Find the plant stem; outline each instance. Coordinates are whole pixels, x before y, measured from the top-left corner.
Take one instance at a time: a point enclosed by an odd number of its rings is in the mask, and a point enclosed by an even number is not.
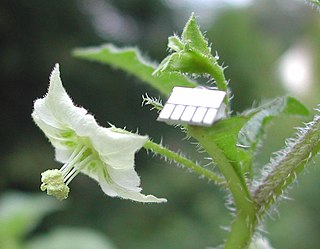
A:
[[[219,90],[224,91],[227,93],[227,97],[225,98],[224,102],[227,108],[226,109],[226,114],[230,113],[229,112],[229,97],[228,87],[228,83],[225,77],[223,67],[219,65],[216,59],[210,53],[210,56],[206,58],[206,70],[209,75],[215,80],[216,85]]]
[[[212,171],[208,170],[209,169],[204,168],[183,156],[175,152],[171,151],[171,150],[149,140],[144,144],[144,148],[150,150],[156,154],[159,154],[165,158],[168,159],[175,161],[175,162],[184,166],[190,169],[196,173],[216,183],[217,184],[221,184],[225,183],[224,179]]]
[[[189,134],[199,141],[201,145],[207,152],[212,158],[212,159],[219,169],[224,176],[233,198],[236,209],[236,216],[231,228],[229,235],[225,244],[225,249],[242,249],[247,248],[250,242],[252,236],[255,229],[256,223],[256,213],[254,204],[251,199],[251,197],[246,185],[240,178],[236,171],[221,150],[217,147],[215,143],[211,141],[203,130],[203,128],[190,126],[188,129]]]
[[[316,116],[312,122],[308,124],[306,128],[302,129],[298,138],[288,143],[287,147],[278,154],[279,156],[265,167],[271,169],[270,173],[263,179],[261,184],[253,191],[253,196],[258,208],[258,215],[262,216],[285,190],[296,178],[296,177],[305,167],[309,160],[310,160],[320,151],[320,116]]]
[[[223,91],[227,91],[227,86],[228,84],[225,78],[224,73],[223,67],[221,67],[213,56],[210,56],[208,59],[208,66],[207,68],[208,72],[213,79],[214,79],[219,90]]]

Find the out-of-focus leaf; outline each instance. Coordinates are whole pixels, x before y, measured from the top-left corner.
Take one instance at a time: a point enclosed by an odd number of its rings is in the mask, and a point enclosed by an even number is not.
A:
[[[320,7],[320,0],[308,0],[308,2],[309,2],[315,6],[318,7]]]
[[[249,150],[254,153],[257,146],[263,137],[266,126],[274,117],[280,115],[280,114],[297,115],[305,116],[309,115],[308,109],[300,102],[296,99],[290,96],[280,97],[249,111],[244,115],[251,116],[250,120],[247,122],[241,130],[238,137],[238,143],[245,147],[248,147]]]
[[[55,210],[59,208],[59,203],[48,197],[43,195],[33,194],[26,194],[15,192],[10,192],[2,195],[0,201],[0,248],[10,248],[6,245],[12,244],[19,241],[25,235],[33,229],[40,221],[43,217]]]
[[[194,87],[198,85],[186,77],[177,73],[165,73],[158,76],[153,76],[152,74],[157,66],[143,58],[139,51],[135,48],[130,47],[126,48],[118,48],[111,44],[107,44],[98,47],[86,48],[78,48],[73,51],[73,54],[75,57],[108,64],[116,68],[120,69],[129,73],[140,79],[144,82],[155,88],[163,94],[167,96],[171,93],[172,89],[176,86],[189,87]]]
[[[26,249],[115,249],[116,247],[102,234],[90,229],[78,228],[64,228],[60,227],[44,235],[35,238],[26,243]]]

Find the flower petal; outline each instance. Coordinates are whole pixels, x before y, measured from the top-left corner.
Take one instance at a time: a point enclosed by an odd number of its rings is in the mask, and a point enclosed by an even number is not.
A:
[[[139,192],[142,190],[140,186],[140,178],[137,173],[134,169],[133,167],[128,169],[115,169],[106,164],[102,161],[95,161],[91,163],[94,163],[93,167],[84,167],[84,168],[80,170],[80,172],[87,175],[95,180],[99,182],[99,176],[102,175],[103,177],[108,179],[107,182],[112,182],[115,184],[120,186],[120,187],[130,191],[134,191]],[[107,188],[107,186],[103,187]]]
[[[112,128],[106,128],[99,126],[92,115],[86,114],[81,119],[78,124],[75,124],[75,128],[77,135],[89,138],[90,141],[93,147],[98,154],[101,161],[101,165],[107,173],[109,179],[108,182],[112,181],[113,183],[127,191],[141,192],[140,183],[140,179],[134,168],[134,155],[143,145],[147,141],[148,137],[135,134],[120,129]],[[110,188],[107,183],[102,187],[106,193],[110,193]],[[87,168],[81,171],[90,176],[92,172],[88,173]]]
[[[78,107],[75,106],[63,86],[60,77],[59,65],[57,63],[51,74],[50,79],[50,83],[48,93],[45,97],[45,103],[47,108],[49,109],[49,112],[55,121],[59,122],[64,125],[70,125],[82,118],[87,112],[84,108]]]
[[[107,182],[108,175],[102,165],[97,165],[96,167],[86,168],[82,169],[81,172],[82,173],[87,175],[98,182],[98,183],[103,181],[101,179],[105,179],[104,181]],[[103,192],[109,196],[114,197],[118,196],[117,192],[108,184],[104,184],[102,185],[100,184],[101,189],[102,187]]]
[[[107,166],[107,170],[110,177],[116,184],[128,190],[139,192],[143,189],[139,187],[140,185],[140,178],[134,168],[124,169],[115,169],[109,166]]]
[[[113,194],[116,193],[116,196],[126,199],[130,199],[134,201],[141,202],[156,202],[158,203],[163,202],[167,202],[167,200],[163,198],[158,198],[152,195],[144,195],[139,192],[141,191],[136,191],[128,190],[119,186],[110,179],[106,178],[104,174],[100,174],[99,177],[99,183],[103,191],[108,195],[110,195],[109,193],[113,191]]]
[[[100,127],[95,133],[90,136],[92,144],[99,153],[100,157],[106,164],[115,169],[127,169],[134,168],[134,155],[145,143],[148,139],[148,137],[130,133],[122,133],[114,131],[114,129],[110,128],[106,128]]]
[[[56,147],[55,150],[55,157],[56,161],[63,163],[66,163],[69,159],[72,154],[73,150],[63,148],[61,149]]]
[[[130,199],[139,202],[144,202],[148,203],[153,202],[159,203],[163,202],[167,202],[167,199],[163,198],[158,198],[152,195],[144,195],[138,192],[130,191],[126,191],[119,194],[119,197],[121,197],[125,199]]]
[[[61,134],[72,130],[73,125],[78,122],[87,112],[84,108],[77,107],[75,106],[63,87],[60,77],[59,66],[57,63],[51,74],[50,79],[50,83],[47,95],[44,98],[36,100],[34,104],[34,110],[32,116],[35,122],[50,140],[55,147],[59,147],[63,146],[62,140],[67,141],[69,139],[62,139]],[[63,145],[66,146],[67,144]]]
[[[89,114],[85,114],[78,121],[78,123],[74,123],[74,128],[78,136],[85,137],[89,138],[94,149],[98,152],[101,159],[108,165],[109,165],[115,169],[134,169],[134,155],[145,143],[148,139],[148,137],[135,134],[119,129],[113,127],[111,128],[106,128],[99,126],[93,116]]]
[[[32,114],[32,116],[34,121],[37,125],[45,134],[55,148],[62,149],[66,150],[69,149],[67,145],[70,141],[70,139],[65,138],[61,135],[67,132],[67,129],[62,127],[60,128],[55,127],[47,123],[42,119],[41,118],[35,110]]]

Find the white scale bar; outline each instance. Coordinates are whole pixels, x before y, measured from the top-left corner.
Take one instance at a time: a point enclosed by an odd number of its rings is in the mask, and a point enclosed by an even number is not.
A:
[[[192,118],[192,122],[197,124],[201,124],[203,119],[204,119],[205,115],[207,111],[207,108],[203,107],[198,107],[193,117]]]
[[[169,119],[175,107],[176,106],[172,104],[168,104],[169,103],[165,104],[165,105],[161,111],[160,116],[159,114],[158,120],[163,121],[165,121]]]
[[[217,111],[217,109],[211,108],[209,109],[208,110],[203,120],[204,125],[208,125],[207,126],[212,124],[214,121],[216,117]]]
[[[174,87],[174,88],[167,102],[164,106],[159,115],[158,120],[166,122],[170,124],[187,124],[205,126],[210,126],[217,120],[224,117],[225,107],[223,100],[227,94],[225,92],[217,90],[212,90],[200,88],[194,88]]]
[[[170,117],[171,120],[179,120],[185,108],[185,106],[183,105],[177,105],[172,113],[172,115]]]
[[[219,108],[226,94],[224,91],[212,90],[205,89],[189,88],[179,87],[175,87],[167,102],[167,103],[181,105],[196,106],[200,107],[215,108]]]
[[[191,121],[194,114],[196,110],[196,107],[194,106],[187,106],[184,111],[181,117],[181,121],[186,122],[187,122],[187,123]]]

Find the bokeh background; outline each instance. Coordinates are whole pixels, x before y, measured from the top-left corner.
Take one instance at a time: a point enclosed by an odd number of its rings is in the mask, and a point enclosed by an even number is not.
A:
[[[90,110],[102,125],[113,124],[151,136],[156,142],[161,140],[172,149],[185,151],[190,157],[199,158],[193,146],[182,140],[185,136],[177,129],[155,121],[157,114],[146,107],[141,107],[141,95],[146,93],[157,98],[160,94],[142,84],[139,80],[109,67],[76,59],[71,56],[71,50],[76,47],[92,46],[112,42],[119,46],[137,46],[149,60],[160,62],[167,54],[166,44],[168,36],[181,31],[191,12],[195,12],[202,29],[220,56],[220,61],[229,67],[225,71],[234,95],[232,103],[235,112],[240,112],[261,101],[281,95],[289,94],[301,99],[311,110],[319,103],[320,89],[320,13],[306,4],[303,0],[195,0],[73,0],[67,1],[19,0],[1,0],[0,5],[0,97],[2,104],[1,116],[0,185],[0,248],[6,249],[27,248],[75,248],[75,243],[83,240],[89,243],[85,248],[151,249],[192,249],[214,247],[220,244],[226,235],[224,228],[233,220],[224,206],[225,194],[212,184],[187,171],[168,164],[141,151],[136,157],[136,168],[142,179],[143,192],[167,198],[168,204],[141,204],[108,197],[103,194],[98,185],[86,176],[78,176],[71,184],[71,195],[66,201],[59,203],[39,191],[40,171],[61,166],[53,160],[55,152],[42,133],[33,123],[31,117],[33,101],[44,95],[47,89],[49,75],[55,63],[59,61],[64,85],[74,101]],[[290,191],[288,196],[293,199],[281,203],[272,217],[266,220],[266,234],[275,248],[308,249],[319,248],[320,236],[319,160],[308,165],[308,172],[300,176],[298,183]],[[272,152],[283,147],[285,137],[293,136],[295,127],[309,119],[278,117],[269,128],[264,150],[257,154],[257,169],[267,162]],[[107,239],[113,244],[105,247],[91,244],[88,240],[99,241],[94,235]],[[60,240],[53,236],[52,231],[62,234]],[[25,231],[16,232],[22,227],[22,223],[26,225]],[[63,246],[54,247],[58,240]],[[80,229],[88,229],[81,233],[75,233]]]

